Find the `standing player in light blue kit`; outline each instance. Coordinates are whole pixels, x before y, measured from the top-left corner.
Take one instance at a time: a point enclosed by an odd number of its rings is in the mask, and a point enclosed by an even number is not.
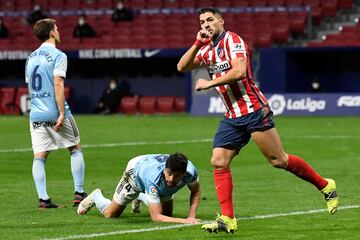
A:
[[[126,169],[115,190],[112,201],[103,197],[101,189],[96,189],[86,198],[80,203],[77,211],[79,215],[85,214],[95,205],[100,212],[106,217],[111,217],[116,218],[120,216],[128,204],[133,201],[133,212],[138,211],[137,206],[139,199],[145,203],[149,208],[150,215],[152,220],[158,222],[193,223],[197,223],[200,221],[196,217],[196,210],[199,204],[201,194],[197,171],[194,165],[187,158],[184,154],[178,153],[169,155],[167,154],[157,154],[141,155],[130,160],[127,165]],[[187,184],[190,191],[190,205],[187,218],[178,218],[172,217],[173,209],[173,197],[175,193]]]
[[[42,43],[40,47],[30,54],[26,63],[25,74],[26,82],[28,85],[31,101],[30,114],[30,129],[32,144],[34,155],[32,170],[34,180],[39,199],[39,208],[60,208],[61,206],[53,203],[47,193],[46,182],[45,165],[50,151],[60,148],[68,148],[71,155],[71,169],[74,181],[75,190],[74,205],[76,205],[87,196],[83,188],[85,166],[80,144],[79,130],[68,105],[64,97],[64,79],[66,78],[67,64],[67,56],[61,51],[56,48],[56,44],[60,42],[60,35],[57,28],[55,19],[43,19],[36,22],[34,28],[34,32],[36,36]]]

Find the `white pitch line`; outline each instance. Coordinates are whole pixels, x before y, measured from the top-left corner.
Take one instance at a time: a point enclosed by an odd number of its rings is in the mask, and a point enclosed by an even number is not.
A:
[[[115,147],[127,146],[150,145],[170,145],[177,144],[200,143],[206,143],[211,142],[214,140],[212,139],[199,139],[197,140],[181,140],[159,141],[153,141],[131,142],[116,143],[100,144],[85,144],[81,146],[84,148],[106,148]],[[345,135],[333,136],[311,135],[313,136],[284,136],[284,138],[289,139],[360,139],[360,136],[349,136]],[[33,150],[30,148],[16,148],[14,149],[0,149],[0,153],[28,152]]]
[[[197,224],[179,224],[161,227],[148,228],[142,229],[138,229],[119,231],[107,232],[101,233],[97,233],[81,235],[73,235],[64,237],[54,238],[46,238],[41,240],[65,240],[76,239],[93,238],[106,236],[117,235],[121,235],[131,233],[140,233],[154,231],[159,231],[179,228],[190,227],[196,225],[205,224],[211,221],[204,221]],[[280,217],[300,215],[313,214],[323,212],[327,212],[327,209],[316,209],[314,210],[303,211],[299,211],[284,213],[279,213],[263,215],[259,215],[244,217],[237,218],[238,221],[265,219]],[[355,209],[360,208],[360,205],[349,205],[347,206],[343,206],[338,208],[338,210]]]
[[[106,148],[115,147],[128,146],[149,145],[170,145],[179,144],[200,143],[206,143],[211,142],[214,140],[212,139],[199,139],[197,140],[180,140],[160,141],[152,141],[132,142],[115,143],[101,144],[86,144],[80,145],[84,148]],[[25,152],[32,151],[32,149],[30,148],[20,148],[16,149],[0,149],[0,153],[19,152]]]

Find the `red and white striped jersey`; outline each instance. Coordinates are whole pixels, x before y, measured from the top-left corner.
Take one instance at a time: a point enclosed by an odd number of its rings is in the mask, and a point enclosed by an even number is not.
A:
[[[246,77],[244,79],[240,79],[236,82],[220,86],[215,87],[227,110],[225,116],[229,118],[235,118],[246,115],[259,109],[264,105],[268,104],[267,100],[253,81],[251,73],[249,52],[247,44],[240,38],[238,34],[228,31],[224,31],[212,45],[208,44],[204,46],[198,51],[197,56],[198,59],[205,64],[211,79],[215,79],[224,75],[232,68],[231,61],[236,58],[242,57],[247,59]]]

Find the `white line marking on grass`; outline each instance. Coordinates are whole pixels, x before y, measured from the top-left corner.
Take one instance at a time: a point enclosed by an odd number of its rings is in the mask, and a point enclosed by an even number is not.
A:
[[[159,231],[179,228],[190,227],[195,225],[199,225],[208,223],[211,221],[204,221],[198,224],[179,224],[161,227],[148,228],[142,229],[135,229],[131,230],[117,231],[101,233],[97,233],[81,235],[75,235],[63,237],[55,238],[46,238],[41,240],[64,240],[77,239],[92,238],[106,236],[117,235],[121,235],[131,233],[140,233],[154,231]],[[313,214],[328,211],[325,209],[317,209],[313,210],[303,211],[299,211],[284,213],[279,213],[263,215],[259,215],[244,217],[237,218],[238,221],[254,220],[259,219],[265,219],[279,217],[299,215]],[[347,206],[343,206],[338,208],[338,210],[355,209],[360,207],[360,205],[349,205]]]
[[[81,146],[84,148],[103,148],[118,147],[127,146],[150,145],[171,145],[178,144],[201,143],[208,143],[213,141],[213,139],[199,139],[195,140],[181,140],[159,141],[153,141],[131,142],[116,143],[100,144],[85,144]],[[312,135],[310,136],[285,136],[282,138],[295,139],[360,139],[360,136],[349,136],[345,135],[341,136],[328,136],[316,135]],[[32,151],[32,149],[30,148],[16,148],[14,149],[0,149],[0,153],[25,152]]]
[[[101,144],[85,144],[81,146],[84,148],[106,148],[115,147],[128,146],[149,145],[170,145],[179,144],[200,143],[206,143],[211,142],[214,140],[212,139],[199,139],[197,140],[183,140],[163,141],[152,141],[132,142],[115,143]],[[23,152],[32,151],[32,149],[30,148],[20,148],[16,149],[0,149],[0,153],[17,152]]]

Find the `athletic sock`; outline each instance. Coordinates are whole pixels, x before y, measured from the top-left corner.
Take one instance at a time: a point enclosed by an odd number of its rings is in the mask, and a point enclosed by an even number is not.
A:
[[[233,188],[232,177],[230,169],[227,169],[223,170],[214,170],[214,179],[218,200],[220,204],[221,208],[221,214],[227,216],[231,218],[234,218],[234,213],[232,197],[232,192]]]
[[[47,159],[38,157],[33,159],[32,173],[36,188],[39,198],[43,200],[48,200],[49,198],[46,188],[46,177],[45,168],[46,160]]]
[[[326,187],[326,186],[328,182],[323,178],[308,164],[301,158],[293,155],[288,154],[289,158],[288,159],[288,163],[287,168],[286,170],[292,173],[302,179],[313,184],[317,189],[321,190]]]
[[[97,209],[98,209],[101,214],[103,214],[104,210],[110,205],[111,201],[111,200],[105,198],[100,191],[98,192],[96,192],[93,197],[93,200],[95,204]]]
[[[84,183],[84,179],[85,165],[82,151],[80,149],[76,149],[71,152],[71,170],[74,182],[74,187],[76,192],[83,193],[84,191],[83,185]]]

